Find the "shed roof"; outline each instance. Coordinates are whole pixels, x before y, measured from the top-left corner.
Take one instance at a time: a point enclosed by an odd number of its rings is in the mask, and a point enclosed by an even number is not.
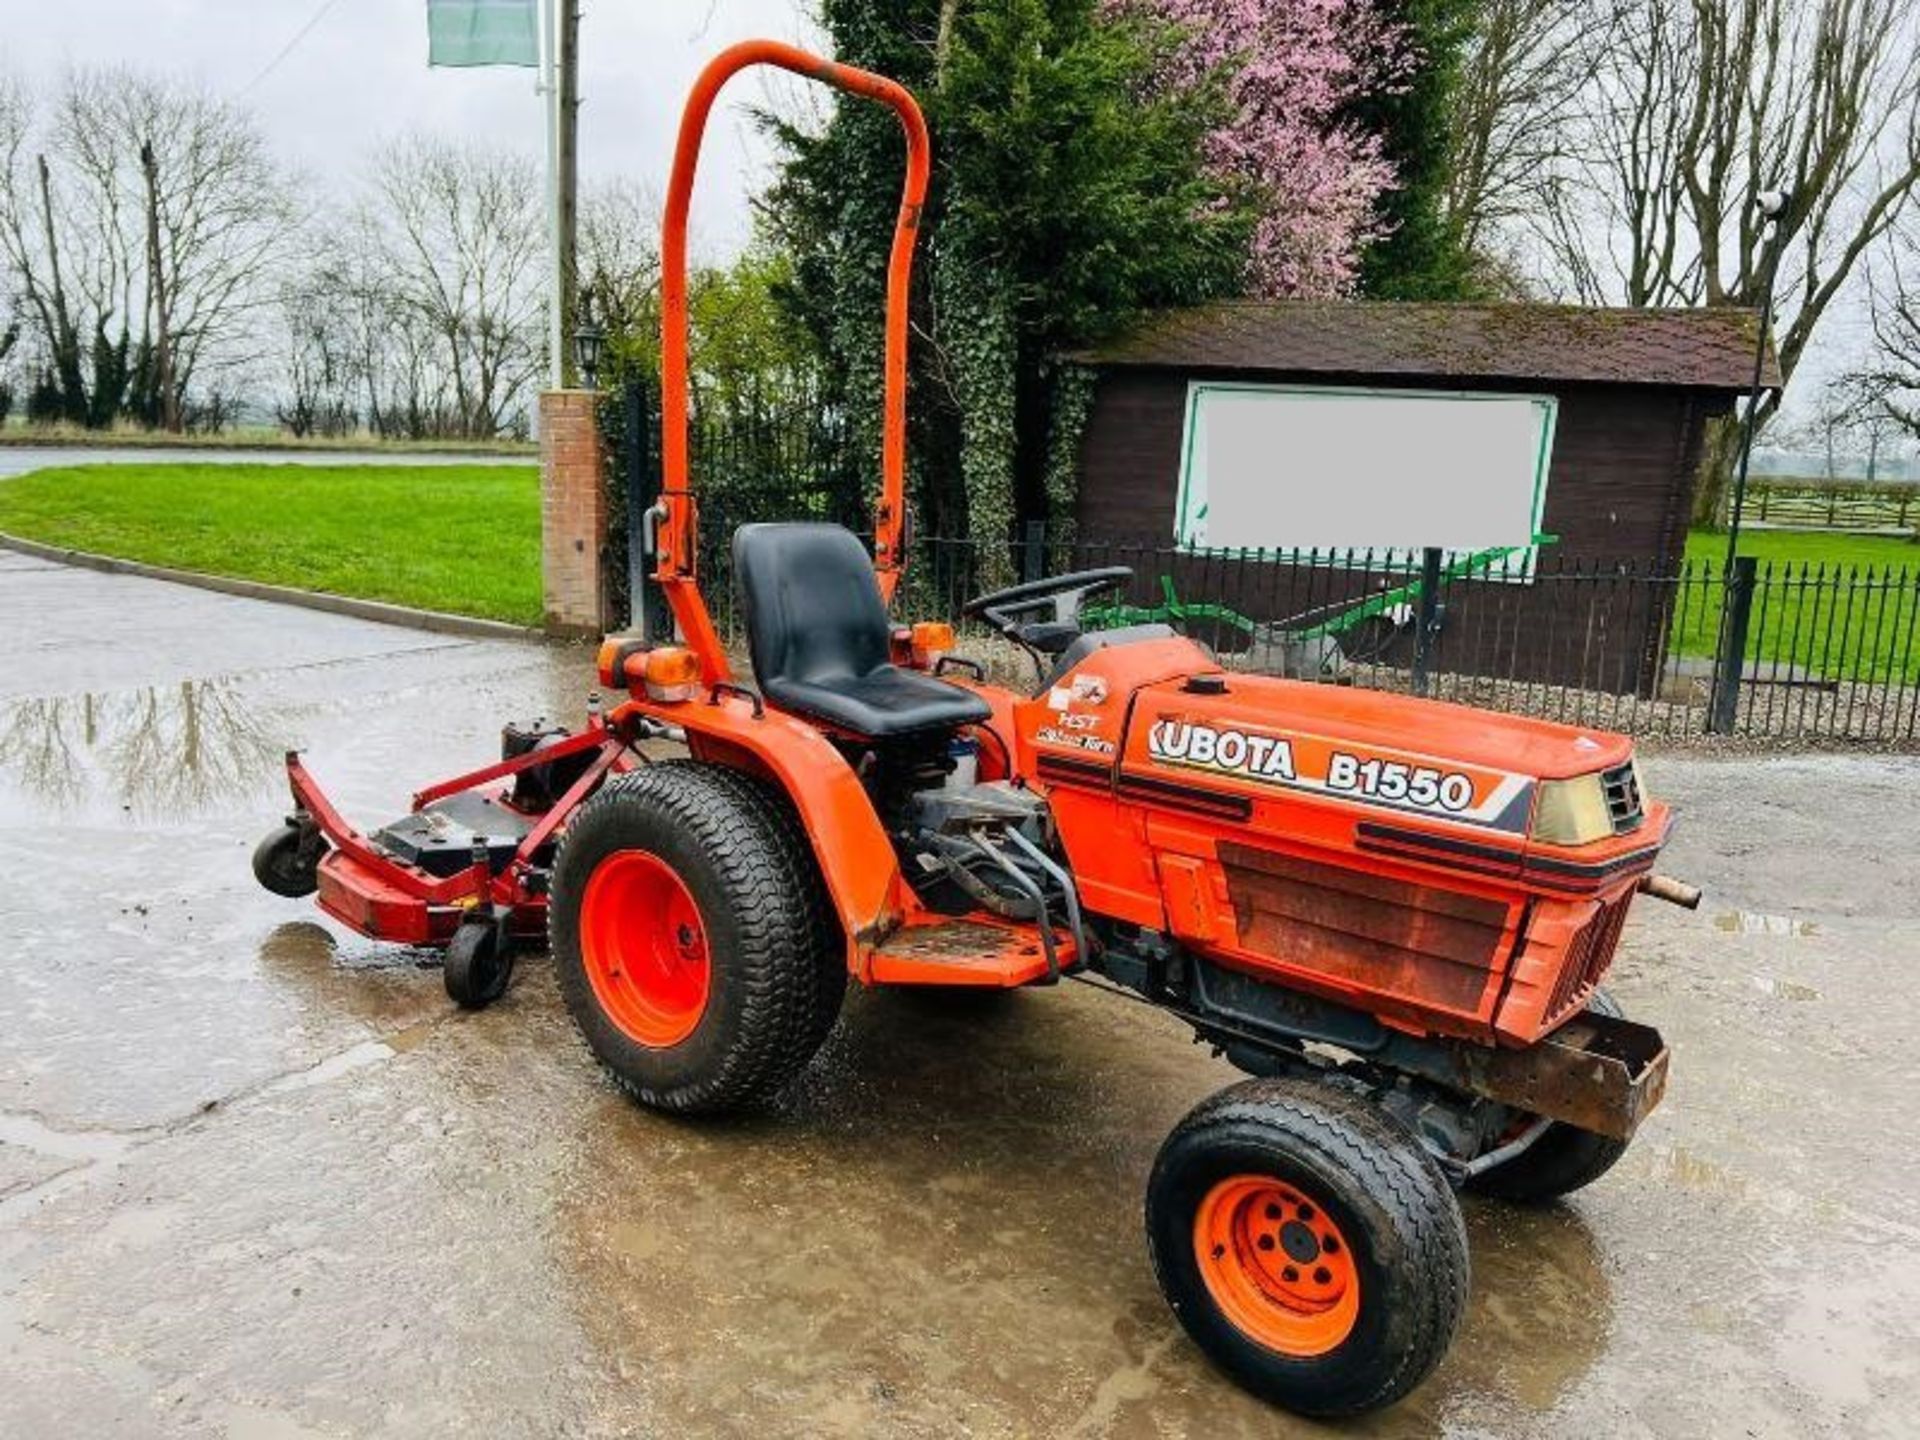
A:
[[[1744,309],[1633,309],[1521,303],[1474,304],[1344,301],[1255,301],[1237,300],[1155,313],[1122,337],[1074,356],[1089,364],[1208,371],[1478,379],[1647,385],[1743,392],[1751,385],[1758,312]],[[1776,357],[1769,342],[1762,382],[1775,388],[1781,384]]]

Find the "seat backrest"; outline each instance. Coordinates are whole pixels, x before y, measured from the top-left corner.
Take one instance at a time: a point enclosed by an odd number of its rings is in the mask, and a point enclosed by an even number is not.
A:
[[[732,549],[734,575],[744,615],[753,671],[763,689],[783,680],[816,684],[865,675],[889,662],[890,624],[870,558],[858,538],[841,526],[823,523],[767,523],[743,525],[735,532]]]

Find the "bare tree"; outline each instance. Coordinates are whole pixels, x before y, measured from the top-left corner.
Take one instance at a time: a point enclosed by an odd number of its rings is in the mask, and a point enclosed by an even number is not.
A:
[[[92,401],[83,368],[81,302],[70,298],[63,267],[61,240],[66,209],[56,209],[52,169],[44,152],[34,153],[37,114],[29,91],[13,76],[0,74],[0,241],[19,293],[21,307],[33,328],[30,360],[41,373],[29,399],[29,412],[50,406],[63,418],[83,423],[91,417]],[[95,322],[104,330],[105,314],[95,311]],[[66,260],[72,264],[72,246]]]
[[[1559,288],[1587,300],[1644,305],[1758,306],[1773,262],[1756,197],[1776,188],[1790,197],[1778,226],[1779,308],[1776,342],[1782,373],[1790,379],[1833,302],[1909,206],[1920,180],[1920,7],[1915,0],[1613,0],[1617,22],[1576,117],[1556,143],[1558,175],[1528,227]],[[1735,432],[1723,425],[1711,446],[1696,505],[1703,518],[1718,511]],[[1778,399],[1769,395],[1755,421],[1765,423]]]
[[[648,189],[623,178],[594,187],[584,195],[579,216],[578,265],[582,289],[591,295],[601,319],[616,333],[631,330],[650,314],[659,281],[658,218],[660,202]]]
[[[1874,393],[1878,408],[1914,437],[1920,438],[1920,232],[1908,229],[1872,276],[1871,307],[1876,354],[1862,381]]]
[[[1556,190],[1568,184],[1567,149],[1619,17],[1610,5],[1586,0],[1484,0],[1463,57],[1459,82],[1453,99],[1446,218],[1461,252],[1476,256],[1496,288],[1513,288],[1499,278],[1511,269],[1502,256],[1517,222],[1557,208]]]
[[[106,424],[124,407],[150,421],[181,428],[187,390],[209,367],[242,364],[257,352],[256,311],[272,297],[271,271],[296,220],[291,186],[248,115],[202,90],[124,69],[80,70],[66,77],[42,125],[18,84],[0,85],[0,247],[15,273],[36,330],[45,390],[68,418]]]
[[[542,361],[543,208],[537,166],[521,156],[496,154],[431,137],[415,136],[391,144],[375,158],[370,198],[358,217],[385,264],[390,294],[397,308],[435,336],[438,361],[450,390],[459,433],[484,438],[524,425],[528,398]]]

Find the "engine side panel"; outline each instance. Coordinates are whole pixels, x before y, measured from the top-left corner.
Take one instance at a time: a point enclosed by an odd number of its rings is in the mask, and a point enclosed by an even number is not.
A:
[[[1665,808],[1653,805],[1637,830],[1575,853],[1529,844],[1528,832],[1539,779],[1615,764],[1632,753],[1623,739],[1390,696],[1385,707],[1324,687],[1235,675],[1189,689],[1188,675],[1220,672],[1158,643],[1104,650],[1016,712],[1024,769],[1045,787],[1086,904],[1096,913],[1166,930],[1225,965],[1368,1009],[1401,1029],[1527,1044],[1577,1012],[1608,964],[1638,875],[1651,865],[1667,823]]]

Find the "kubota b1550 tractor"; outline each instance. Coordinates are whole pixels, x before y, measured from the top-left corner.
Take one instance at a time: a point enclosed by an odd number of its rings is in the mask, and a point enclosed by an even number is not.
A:
[[[377,937],[447,946],[447,986],[463,1004],[483,1005],[506,988],[512,944],[545,928],[564,999],[595,1054],[640,1103],[678,1112],[717,1113],[764,1097],[804,1067],[836,1020],[845,986],[1043,987],[1070,976],[1168,1009],[1251,1077],[1197,1107],[1166,1140],[1146,1186],[1147,1249],[1169,1303],[1205,1354],[1249,1389],[1298,1411],[1337,1416],[1388,1404],[1417,1384],[1445,1354],[1467,1300],[1469,1261],[1456,1187],[1530,1201],[1576,1190],[1609,1168],[1663,1090],[1668,1054],[1655,1031],[1624,1019],[1599,989],[1637,892],[1690,903],[1698,894],[1651,872],[1670,814],[1644,795],[1626,739],[1423,700],[1225,672],[1205,648],[1159,624],[1083,632],[1082,606],[1128,579],[1123,568],[1062,575],[980,596],[966,610],[1035,659],[1035,683],[1005,689],[957,654],[948,624],[897,624],[887,612],[902,566],[907,281],[928,165],[926,130],[911,95],[888,80],[767,41],[727,50],[700,77],[680,131],[663,232],[664,493],[654,517],[657,571],[680,637],[669,645],[616,635],[601,649],[601,683],[625,698],[576,734],[511,728],[501,763],[420,792],[409,815],[369,837],[345,824],[290,755],[295,811],[255,856],[261,880]],[[732,538],[753,683],[736,678],[697,585],[686,425],[685,219],[704,122],[721,83],[752,63],[772,63],[888,105],[903,122],[909,163],[888,273],[883,474],[871,546],[830,524],[751,524]],[[647,761],[639,743],[665,736],[684,744],[685,758]]]

